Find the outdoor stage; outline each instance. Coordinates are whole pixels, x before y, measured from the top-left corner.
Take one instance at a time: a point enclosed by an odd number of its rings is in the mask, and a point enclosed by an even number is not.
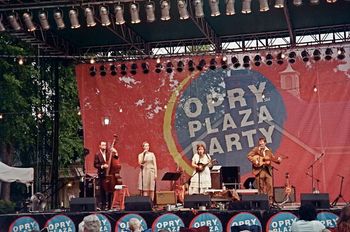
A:
[[[57,232],[66,231],[78,231],[78,224],[82,221],[85,216],[93,213],[98,215],[102,223],[101,231],[128,231],[127,223],[131,217],[135,217],[141,220],[143,229],[151,228],[153,229],[148,231],[158,231],[161,229],[165,229],[169,231],[178,231],[181,226],[190,227],[197,227],[205,225],[209,226],[211,232],[216,231],[234,231],[230,227],[241,225],[258,225],[265,231],[290,231],[290,226],[297,218],[297,213],[298,205],[294,204],[282,209],[254,210],[224,210],[212,209],[199,211],[191,210],[179,209],[168,211],[163,210],[151,211],[103,211],[81,212],[72,212],[61,210],[50,212],[3,215],[0,216],[0,231],[39,231],[47,228],[47,231]],[[335,226],[337,216],[341,208],[331,208],[333,209],[318,210],[318,219],[327,226],[326,227],[331,228]]]

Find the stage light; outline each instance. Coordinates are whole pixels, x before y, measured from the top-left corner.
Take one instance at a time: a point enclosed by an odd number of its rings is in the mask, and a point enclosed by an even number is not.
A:
[[[215,59],[216,58],[212,58],[210,61],[210,63],[209,67],[211,70],[215,70],[216,69],[216,65],[217,63]]]
[[[309,60],[309,53],[305,50],[304,49],[301,53],[302,58],[303,62],[308,62]]]
[[[223,56],[221,60],[221,68],[223,69],[227,69],[228,68],[227,61],[227,57],[225,56]]]
[[[74,29],[79,28],[81,26],[79,22],[78,15],[78,11],[74,8],[70,10],[69,11],[69,17],[71,25],[71,28]]]
[[[110,67],[110,71],[112,76],[115,76],[117,73],[117,69],[116,65],[112,64]]]
[[[343,60],[345,57],[345,52],[344,48],[338,48],[337,51],[337,57],[339,60]]]
[[[149,65],[145,62],[144,61],[141,65],[142,69],[144,74],[148,74],[149,72]]]
[[[121,73],[124,77],[127,73],[127,68],[126,64],[122,63],[124,64],[121,64],[120,70],[121,68]]]
[[[104,126],[108,126],[110,123],[110,118],[107,116],[106,115],[103,119],[102,123]]]
[[[243,0],[242,3],[242,13],[245,14],[251,13],[251,0]]]
[[[115,17],[115,21],[116,25],[121,25],[125,23],[124,14],[124,9],[123,5],[119,4],[117,5],[115,5],[114,10]]]
[[[250,57],[248,56],[244,56],[243,59],[243,67],[245,68],[249,68],[250,66]]]
[[[41,11],[38,16],[40,24],[41,24],[41,28],[44,30],[49,30],[50,28],[49,22],[48,21],[47,12],[43,11]]]
[[[90,76],[95,76],[96,74],[96,67],[94,66],[92,66],[89,68],[89,72]]]
[[[186,0],[178,0],[177,5],[178,5],[178,9],[181,21],[182,20],[184,20],[189,18],[189,14],[187,8],[187,4]]]
[[[288,58],[288,62],[292,64],[296,62],[296,53],[293,51],[289,53]]]
[[[266,59],[265,63],[270,66],[270,64],[271,66],[273,62],[273,58],[272,54],[267,54],[265,59]]]
[[[157,63],[156,66],[155,72],[158,73],[160,73],[162,70],[162,64],[161,63]]]
[[[315,5],[319,4],[319,0],[310,0],[310,4]]]
[[[188,63],[188,70],[192,72],[195,70],[195,65],[193,60],[189,60]]]
[[[196,67],[199,71],[203,70],[204,66],[206,65],[206,61],[203,59],[202,58],[199,62],[199,63]]]
[[[0,120],[4,118],[3,114],[0,113]]]
[[[107,73],[106,68],[104,65],[101,65],[100,68],[100,75],[102,76],[106,76]]]
[[[313,91],[316,93],[318,90],[317,86],[315,84],[313,87]]]
[[[17,19],[17,15],[14,13],[12,14],[10,14],[7,18],[12,28],[17,31],[20,30],[21,30],[21,26],[19,24]]]
[[[99,10],[101,22],[102,27],[103,26],[108,26],[112,23],[111,22],[109,18],[109,11],[107,7],[105,6],[101,6]]]
[[[59,9],[58,9],[54,11],[54,19],[56,23],[58,29],[60,30],[65,28],[65,24],[63,20],[63,12]]]
[[[333,52],[331,48],[327,48],[325,52],[325,59],[329,61],[330,59],[331,61],[332,57]]]
[[[171,16],[170,18],[170,2],[167,0],[162,0],[161,3],[161,17],[160,19],[164,21],[170,20]]]
[[[172,62],[168,61],[170,62],[167,62],[166,67],[166,72],[168,73],[172,73],[173,71],[173,66]]]
[[[86,7],[84,11],[86,20],[87,27],[94,27],[96,24],[94,17],[94,13],[93,8],[89,7]]]
[[[95,60],[92,56],[89,61],[91,63],[89,64],[94,64],[95,62]]]
[[[296,6],[298,6],[302,5],[302,0],[293,0],[293,4]]]
[[[132,3],[131,2],[130,7],[131,23],[134,24],[140,23],[141,21],[139,17],[139,5],[136,3]]]
[[[150,1],[145,4],[145,5],[146,16],[147,22],[154,22],[155,20],[155,5],[153,1]]]
[[[220,15],[219,4],[219,0],[209,0],[209,4],[211,11],[211,16],[215,17]]]
[[[193,2],[195,10],[195,17],[199,18],[204,17],[203,7],[203,3],[202,0],[194,0]]]
[[[313,57],[315,61],[319,61],[321,58],[321,53],[319,49],[315,49],[313,53]]]
[[[2,22],[3,17],[2,16],[1,14],[0,16],[0,32],[2,32],[6,30]]]
[[[137,73],[137,64],[136,63],[132,63],[130,68],[130,72],[133,76],[134,75]]]
[[[34,26],[32,19],[32,15],[28,12],[25,12],[23,15],[23,20],[27,28],[27,30],[31,32],[36,30],[35,24]]]
[[[284,6],[284,0],[276,0],[275,3],[274,7],[277,8],[283,8]]]
[[[231,16],[229,15],[234,15],[235,13],[235,7],[234,9],[235,0],[226,0],[226,15]]]
[[[177,66],[177,70],[178,72],[182,72],[184,67],[184,62],[180,60],[179,62],[178,60]]]
[[[327,0],[327,3],[333,3],[337,2],[337,0]]]
[[[24,64],[24,60],[23,57],[18,57],[18,63],[19,65],[23,65]]]
[[[261,65],[261,60],[262,60],[260,55],[256,55],[254,58],[254,63],[256,67],[257,65],[257,67]]]
[[[232,65],[233,63],[234,68],[236,68],[240,67],[241,64],[240,63],[237,57],[233,56],[231,59]]]
[[[270,10],[269,9],[268,1],[266,0],[259,0],[260,7],[260,11],[263,12]]]
[[[285,57],[284,53],[280,52],[281,53],[278,53],[276,58],[277,60],[277,64],[282,65],[284,63],[284,59]]]

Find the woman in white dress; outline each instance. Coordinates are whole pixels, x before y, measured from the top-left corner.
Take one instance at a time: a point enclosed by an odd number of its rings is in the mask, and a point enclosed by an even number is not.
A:
[[[192,167],[196,169],[194,172],[193,177],[192,175],[191,180],[189,188],[189,194],[204,194],[207,190],[211,188],[211,177],[210,170],[211,162],[211,158],[206,152],[204,144],[198,144],[197,147],[197,153],[193,155],[192,162]]]
[[[155,183],[157,176],[157,169],[156,158],[154,154],[154,153],[149,151],[150,147],[149,143],[145,141],[142,145],[142,146],[144,150],[142,153],[138,154],[138,162],[140,166],[140,170],[138,184],[138,188],[140,191],[140,195],[145,196],[150,196],[153,202],[154,197]]]

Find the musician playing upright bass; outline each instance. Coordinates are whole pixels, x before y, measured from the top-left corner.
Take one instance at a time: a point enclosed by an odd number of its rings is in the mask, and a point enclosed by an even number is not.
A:
[[[281,161],[281,157],[277,157],[273,155],[272,151],[266,145],[266,139],[263,137],[258,139],[258,146],[254,147],[248,154],[247,157],[250,162],[252,162],[252,172],[255,176],[256,181],[258,188],[260,194],[268,194],[270,204],[274,203],[273,202],[273,176],[271,162],[280,163]]]

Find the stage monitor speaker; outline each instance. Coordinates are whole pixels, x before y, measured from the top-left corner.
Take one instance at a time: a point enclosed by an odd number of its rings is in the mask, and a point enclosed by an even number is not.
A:
[[[244,202],[249,202],[249,209],[258,209],[265,210],[269,209],[269,205],[268,196],[265,194],[251,194],[247,195],[242,195],[241,200]]]
[[[74,212],[89,211],[96,211],[96,199],[92,197],[86,197],[84,198],[72,198],[70,202],[70,211]]]
[[[124,203],[126,212],[127,211],[151,211],[153,206],[151,199],[147,196],[130,196],[125,198],[125,202]]]
[[[200,194],[196,195],[189,195],[185,196],[184,201],[184,207],[187,208],[192,208],[197,209],[201,206],[205,206],[206,208],[210,208],[211,202],[210,196],[209,195],[205,195]]]
[[[230,166],[226,167],[221,167],[221,172],[222,182],[226,184],[225,185],[226,187],[231,189],[235,187],[235,185],[239,184],[240,182],[240,167],[238,166]]]
[[[175,205],[176,203],[176,196],[175,191],[157,191],[156,193],[156,197],[157,205],[166,205],[170,204],[171,205]]]
[[[301,201],[301,205],[307,204],[311,204],[320,209],[329,209],[330,207],[329,194],[327,193],[311,194],[313,193],[301,193],[300,199]]]
[[[285,187],[274,187],[274,193],[275,201],[278,203],[284,202],[286,200],[285,197]],[[296,191],[294,186],[293,185],[291,189],[290,200],[286,203],[295,202],[296,200]]]

